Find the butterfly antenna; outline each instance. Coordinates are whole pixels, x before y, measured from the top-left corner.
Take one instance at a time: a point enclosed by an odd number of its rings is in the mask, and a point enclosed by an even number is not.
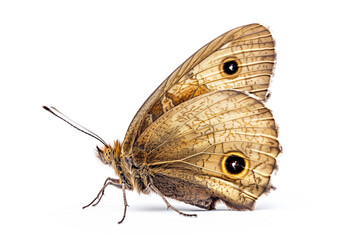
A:
[[[58,110],[56,108],[52,107],[43,106],[44,109],[48,111],[54,115],[67,123],[76,129],[98,140],[106,146],[107,146],[106,142],[100,137],[96,134],[84,127],[67,117],[62,113]]]

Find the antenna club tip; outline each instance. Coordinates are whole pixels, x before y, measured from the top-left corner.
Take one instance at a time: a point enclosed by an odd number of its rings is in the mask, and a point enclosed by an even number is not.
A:
[[[46,106],[42,106],[45,110],[50,111],[50,109]]]

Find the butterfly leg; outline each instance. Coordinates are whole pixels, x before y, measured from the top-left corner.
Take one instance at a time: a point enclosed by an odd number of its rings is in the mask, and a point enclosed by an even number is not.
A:
[[[129,205],[127,203],[125,189],[126,189],[124,183],[122,186],[123,193],[124,207],[124,211],[122,219],[117,223],[120,224],[124,221],[126,214],[127,208]]]
[[[102,198],[104,194],[105,189],[108,185],[112,185],[118,188],[120,188],[122,189],[124,185],[122,185],[119,183],[119,179],[116,179],[108,177],[105,181],[103,186],[95,198],[94,198],[92,202],[91,202],[87,205],[82,208],[84,209],[90,206],[90,205],[95,206],[99,203]],[[96,202],[96,203],[93,202],[97,201]]]
[[[195,214],[187,214],[182,212],[176,208],[171,205],[166,199],[165,196],[153,185],[151,184],[149,185],[150,189],[151,189],[159,195],[160,195],[162,199],[163,199],[166,204],[168,209],[170,208],[171,209],[175,211],[181,215],[189,217],[197,217],[197,215]]]

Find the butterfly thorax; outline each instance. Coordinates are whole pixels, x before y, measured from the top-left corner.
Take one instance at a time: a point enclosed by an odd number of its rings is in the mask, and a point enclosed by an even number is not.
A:
[[[131,190],[135,189],[139,192],[148,193],[147,191],[150,181],[148,170],[146,165],[137,166],[134,162],[131,154],[124,154],[122,149],[122,145],[120,141],[116,140],[113,146],[108,145],[101,149],[98,148],[100,158],[105,164],[110,165],[114,168],[116,175],[119,177],[120,183],[125,185],[127,190]]]

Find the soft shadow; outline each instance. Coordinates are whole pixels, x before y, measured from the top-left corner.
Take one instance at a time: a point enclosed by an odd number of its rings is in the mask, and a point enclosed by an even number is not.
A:
[[[280,209],[284,207],[280,205],[273,202],[261,202],[261,204],[260,204],[255,207],[255,211],[258,210],[262,211],[265,210],[269,210]]]
[[[213,210],[209,210],[198,208],[194,206],[183,206],[179,207],[172,205],[176,208],[181,211],[186,213],[197,212],[201,212],[214,211],[219,212],[232,211],[223,206],[218,206],[217,209]],[[133,208],[131,208],[135,211],[139,211],[156,212],[163,212],[168,211],[166,205],[156,205],[148,206],[140,205],[142,206],[137,206]]]

